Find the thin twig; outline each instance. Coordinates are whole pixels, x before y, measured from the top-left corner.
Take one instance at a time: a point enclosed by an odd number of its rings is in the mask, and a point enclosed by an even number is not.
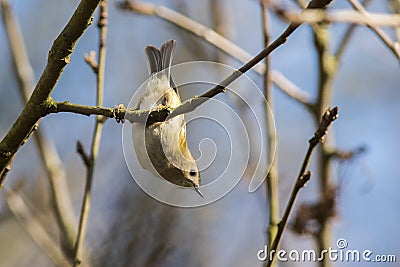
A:
[[[0,179],[0,191],[3,188],[4,182],[7,176],[11,169],[12,161],[13,163],[14,156],[12,156],[5,168],[3,172],[2,174],[1,172]]]
[[[344,51],[348,44],[355,30],[358,25],[356,24],[351,24],[347,29],[335,53],[334,54],[338,62],[342,58]],[[368,6],[371,1],[372,0],[365,0],[361,3],[364,7]]]
[[[35,125],[44,114],[43,111],[47,109],[48,99],[63,71],[66,66],[70,61],[70,57],[77,41],[91,23],[91,17],[100,0],[82,0],[69,21],[54,42],[52,47],[49,52],[47,64],[30,98],[21,113],[0,143],[0,177],[2,177],[6,167],[10,162],[12,158],[16,153],[25,139]],[[1,180],[0,189],[3,182]]]
[[[269,221],[267,229],[268,241],[268,247],[271,247],[277,231],[279,219],[279,203],[278,172],[278,164],[276,155],[275,155],[277,143],[277,139],[275,125],[273,115],[274,110],[271,84],[269,79],[270,71],[270,59],[266,57],[265,65],[266,63],[266,69],[264,77],[264,93],[266,102],[265,110],[267,134],[267,143],[269,144],[267,152],[270,168],[266,178],[266,188],[268,201]],[[265,46],[267,46],[270,38],[269,33],[268,5],[265,0],[260,0],[260,3],[262,15],[262,26]]]
[[[120,3],[119,7],[123,10],[151,16],[156,16],[185,30],[200,37],[225,53],[243,63],[250,61],[253,57],[238,46],[211,29],[179,13],[164,6],[140,1],[129,1],[127,0]],[[278,87],[284,93],[302,104],[310,107],[312,105],[310,96],[289,80],[281,73],[275,70],[271,70],[270,78]],[[253,67],[254,71],[261,75],[264,75],[266,66],[261,62]]]
[[[81,157],[84,164],[88,169],[90,165],[90,157],[84,150],[83,145],[78,139],[76,147],[76,151]]]
[[[307,170],[313,152],[318,143],[323,142],[326,134],[330,125],[334,120],[338,118],[338,107],[328,108],[324,114],[322,118],[318,128],[315,132],[313,137],[309,141],[309,146],[307,152],[305,156],[296,181],[291,193],[288,203],[286,206],[283,217],[279,223],[277,233],[268,253],[267,262],[266,266],[269,267],[271,266],[275,258],[276,252],[280,242],[282,236],[287,224],[289,216],[293,208],[296,199],[299,192],[310,179],[311,177],[311,172]],[[269,256],[272,255],[272,258]]]
[[[312,111],[314,110],[314,103],[309,94],[304,91],[299,87],[287,78],[280,72],[276,70],[271,69],[270,73],[270,77],[271,81],[272,82],[284,93],[291,98],[301,104],[309,110]]]
[[[28,100],[31,91],[34,85],[34,74],[28,57],[27,52],[20,28],[16,19],[7,0],[2,0],[1,2],[2,16],[11,52],[13,58],[14,68],[16,75],[17,81],[19,85],[19,93],[24,103]]]
[[[102,116],[97,116],[96,119],[93,134],[89,162],[86,163],[87,169],[86,183],[84,193],[77,236],[75,245],[74,256],[74,266],[80,266],[82,262],[83,241],[87,230],[87,222],[89,214],[91,190],[94,174],[95,161],[96,161],[99,150],[103,123]],[[108,0],[102,0],[100,3],[100,8],[98,25],[99,31],[99,48],[97,69],[96,75],[97,89],[96,106],[103,106],[104,79],[106,52],[107,20],[108,12],[107,8]],[[82,145],[81,147],[83,152]],[[79,149],[79,142],[78,147]]]
[[[356,0],[348,0],[354,9],[361,13],[366,18],[371,20],[366,24],[380,39],[391,51],[399,61],[400,59],[400,44],[397,42],[393,42],[387,34],[383,31],[376,25],[374,23],[371,19],[371,17],[369,14],[361,4]]]
[[[150,124],[159,121],[164,121],[172,110],[172,109],[165,107],[161,108],[157,108],[150,110],[138,110],[126,109],[123,104],[118,105],[112,108],[96,106],[91,106],[76,104],[71,103],[67,101],[63,102],[54,102],[51,98],[51,103],[46,111],[46,114],[61,113],[65,112],[78,114],[87,116],[94,115],[100,115],[104,117],[111,118],[115,119],[118,122],[124,122],[125,119],[132,123],[138,122],[139,123],[146,123],[146,122]]]
[[[367,147],[365,146],[360,146],[350,150],[345,150],[335,149],[331,151],[330,150],[329,156],[330,158],[335,159],[342,161],[345,161],[353,159],[363,154],[367,151]]]
[[[73,250],[75,234],[73,225],[75,216],[73,211],[67,184],[65,172],[54,144],[49,141],[41,130],[37,129],[34,134],[34,140],[48,177],[51,191],[51,204],[53,208],[58,226],[61,233],[61,245],[70,257]],[[2,14],[14,64],[15,74],[19,84],[19,94],[24,104],[28,101],[30,92],[34,86],[34,76],[25,45],[18,23],[11,10],[8,1],[2,1]]]
[[[19,193],[8,188],[6,194],[6,199],[8,206],[11,211],[19,221],[23,227],[27,232],[33,239],[47,254],[56,266],[70,267],[71,265],[68,259],[62,252],[59,247],[56,243],[46,231],[40,223],[36,220],[23,199],[19,194]]]
[[[208,99],[213,97],[220,93],[225,92],[226,87],[238,78],[244,73],[248,71],[277,48],[286,42],[289,37],[302,23],[291,23],[281,35],[277,37],[274,41],[259,53],[252,59],[237,70],[236,70],[219,84],[199,97],[192,98],[184,102],[173,111],[169,117],[170,118],[195,110],[195,108],[204,103]],[[326,8],[330,4],[331,0],[313,0],[308,4],[307,8]]]
[[[295,12],[282,9],[275,7],[274,11],[278,15],[285,20],[290,21],[288,22],[306,23],[312,24],[317,23],[347,23],[363,25],[372,23],[376,26],[391,27],[396,27],[400,26],[400,15],[396,14],[376,13],[368,13],[368,17],[355,11],[349,10],[336,10],[328,12],[317,10],[305,10],[299,14]]]
[[[95,74],[99,73],[98,72],[98,64],[96,59],[96,55],[95,51],[90,51],[90,53],[89,54],[85,54],[84,57],[85,62],[90,66]]]

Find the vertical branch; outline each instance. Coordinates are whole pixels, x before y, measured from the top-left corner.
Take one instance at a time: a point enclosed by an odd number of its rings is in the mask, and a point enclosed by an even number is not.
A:
[[[224,0],[211,0],[210,4],[212,20],[213,20],[214,28],[215,32],[221,36],[227,37],[229,34],[229,21],[227,18],[227,14]],[[226,62],[226,57],[224,53],[222,53],[219,49],[215,52],[217,53],[217,57],[216,57],[218,62]]]
[[[51,194],[51,203],[55,216],[58,227],[60,231],[61,239],[61,246],[68,256],[72,256],[75,235],[73,225],[75,216],[74,214],[66,180],[66,175],[62,165],[61,161],[54,145],[49,141],[41,130],[37,129],[33,136],[41,160],[46,171],[50,186]],[[20,28],[16,19],[12,13],[8,1],[5,0],[1,2],[2,11],[2,15],[12,55],[15,73],[19,86],[19,94],[24,104],[26,104],[28,100],[31,91],[34,86],[34,76]]]
[[[279,219],[279,198],[278,194],[279,190],[278,185],[278,166],[277,159],[275,156],[275,150],[277,143],[273,114],[273,103],[270,78],[270,59],[268,56],[265,60],[266,67],[264,77],[264,94],[266,102],[265,105],[265,109],[267,133],[267,143],[269,144],[267,154],[270,166],[271,166],[266,178],[266,187],[269,209],[269,222],[267,230],[268,240],[268,247],[271,247],[277,231]],[[264,40],[264,46],[268,45],[270,41],[269,31],[268,5],[267,1],[263,0],[260,1],[262,14],[262,25]]]
[[[323,113],[325,108],[331,104],[333,91],[333,82],[339,66],[339,62],[348,43],[355,29],[356,25],[350,25],[345,34],[335,54],[329,52],[330,47],[329,31],[326,25],[317,24],[313,26],[314,42],[318,55],[319,69],[319,75],[318,94],[316,106],[317,114],[319,116]],[[320,148],[319,161],[320,203],[323,205],[329,202],[331,198],[332,190],[334,186],[331,180],[331,161],[332,157],[330,157],[331,150],[328,142],[322,144]],[[319,252],[328,248],[330,243],[330,228],[329,219],[332,213],[331,211],[326,211],[320,222],[319,229],[315,236]],[[326,267],[330,265],[329,259],[324,258],[324,260],[320,262],[320,267]],[[372,1],[368,0],[363,0],[362,7],[367,5]],[[333,142],[332,135],[330,141]],[[315,117],[316,121],[318,117]]]
[[[334,54],[330,53],[330,35],[329,30],[326,25],[318,24],[313,25],[314,44],[317,51],[319,71],[318,96],[315,105],[316,114],[314,113],[316,123],[328,105],[332,104],[333,82],[338,69],[340,60],[347,45],[354,32],[356,25],[350,25],[346,31],[342,40]],[[332,193],[334,188],[334,184],[331,180],[331,161],[332,157],[330,157],[331,150],[328,142],[321,144],[319,158],[319,173],[320,195],[319,204],[325,207],[335,208],[328,205],[332,197]],[[329,220],[333,213],[332,210],[325,210],[319,221],[319,229],[315,234],[318,250],[321,251],[328,248],[330,243],[330,227]],[[326,267],[331,264],[325,256],[323,260],[318,264],[322,267]],[[370,0],[364,0],[361,5],[357,6],[358,11],[371,2]],[[359,2],[348,0],[353,4]],[[297,0],[298,5],[302,4]],[[330,141],[333,142],[332,137]]]
[[[316,121],[321,117],[324,111],[330,104],[332,102],[333,86],[334,77],[337,71],[337,67],[338,65],[335,57],[329,52],[330,44],[330,33],[328,27],[325,25],[318,24],[313,26],[314,43],[317,51],[319,71],[318,93],[316,106],[317,114]],[[321,143],[319,158],[318,157],[319,165],[320,203],[325,203],[330,198],[331,190],[333,186],[330,177],[331,169],[329,153],[329,142]],[[319,252],[329,247],[330,237],[329,217],[326,215],[320,223],[320,228],[316,235],[318,250]],[[325,267],[329,266],[329,258],[325,258],[319,263],[321,267]]]
[[[314,113],[316,123],[328,105],[332,104],[333,82],[339,66],[340,61],[352,35],[353,35],[356,25],[350,25],[346,31],[343,38],[334,54],[330,53],[330,33],[328,27],[322,24],[314,24],[313,28],[314,44],[317,52],[319,71],[318,94],[315,106],[316,113]],[[321,144],[318,158],[319,162],[319,178],[320,194],[319,205],[330,208],[327,209],[334,209],[334,206],[329,205],[334,191],[334,185],[331,179],[331,159],[330,155],[331,151],[329,142]],[[319,219],[319,230],[315,233],[315,237],[317,244],[318,252],[328,248],[330,244],[330,227],[329,218],[334,214],[332,210],[325,210]],[[322,267],[326,267],[331,264],[325,256],[323,260],[318,263]],[[358,11],[371,2],[370,0],[364,0],[361,5],[357,6]],[[359,4],[356,1],[348,0],[352,3]],[[300,1],[296,0],[298,4],[301,5]],[[332,137],[330,141],[333,142]]]
[[[400,0],[389,0],[388,2],[389,6],[391,9],[393,14],[400,14]],[[396,42],[399,43],[400,41],[400,27],[398,26],[396,27],[395,28]]]
[[[96,119],[93,134],[90,155],[88,164],[86,165],[87,169],[87,173],[86,182],[80,217],[78,232],[75,244],[74,256],[74,266],[78,266],[81,264],[83,243],[87,228],[87,223],[90,205],[92,183],[96,158],[98,154],[100,144],[102,128],[104,121],[101,116],[97,116]],[[103,106],[104,76],[106,49],[107,21],[107,0],[102,0],[100,4],[100,9],[98,25],[99,29],[99,41],[98,64],[96,76],[97,85],[96,102],[97,106]]]

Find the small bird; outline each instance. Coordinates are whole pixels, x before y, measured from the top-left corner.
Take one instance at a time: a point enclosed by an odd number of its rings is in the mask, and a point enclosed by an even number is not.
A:
[[[199,190],[200,182],[200,174],[196,163],[187,145],[186,132],[186,125],[183,114],[163,122],[157,122],[152,124],[142,125],[133,124],[133,140],[135,149],[140,165],[157,176],[160,176],[173,184],[185,187],[192,187],[202,198],[203,196]],[[145,51],[150,71],[150,78],[147,83],[146,87],[137,104],[136,108],[142,110],[147,110],[162,107],[166,107],[175,108],[181,104],[181,100],[178,91],[173,82],[170,71],[174,49],[176,44],[175,40],[166,41],[159,50],[153,46],[146,46]],[[139,131],[144,131],[144,134],[139,134]]]

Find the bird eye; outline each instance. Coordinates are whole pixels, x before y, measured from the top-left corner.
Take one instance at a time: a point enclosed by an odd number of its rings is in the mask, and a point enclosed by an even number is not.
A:
[[[191,170],[189,174],[191,175],[189,176],[195,176],[196,174],[197,173],[193,170]]]
[[[168,96],[164,95],[161,103],[162,103],[163,106],[166,106],[167,102],[167,97]]]

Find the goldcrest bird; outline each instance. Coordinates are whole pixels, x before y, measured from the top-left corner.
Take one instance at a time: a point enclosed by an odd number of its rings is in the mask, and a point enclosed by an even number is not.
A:
[[[163,122],[158,122],[148,125],[133,125],[133,141],[140,165],[145,169],[165,179],[174,184],[185,187],[192,187],[202,196],[198,188],[200,184],[200,174],[196,163],[187,145],[186,132],[186,125],[183,114]],[[158,49],[152,46],[146,46],[145,51],[150,71],[150,78],[147,83],[144,93],[141,95],[136,108],[143,110],[147,110],[164,106],[172,108],[175,108],[181,104],[181,100],[178,92],[172,80],[170,70],[175,44],[175,40],[171,40],[166,42]],[[142,135],[138,134],[140,130],[145,132]]]

